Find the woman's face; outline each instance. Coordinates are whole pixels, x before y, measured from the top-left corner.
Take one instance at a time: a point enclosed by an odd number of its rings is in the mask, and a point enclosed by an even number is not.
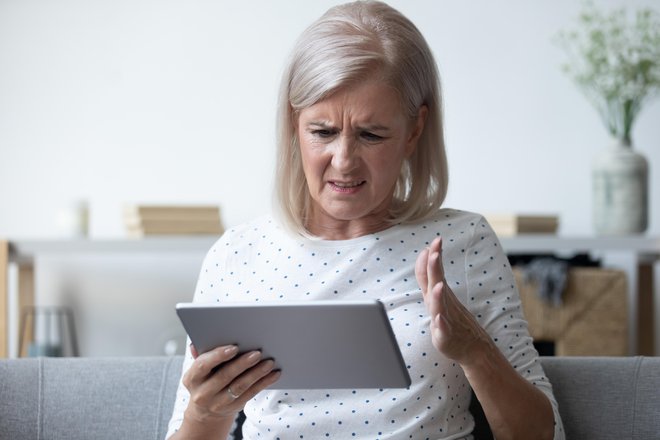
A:
[[[312,202],[311,215],[305,224],[312,234],[328,239],[346,239],[381,230],[389,226],[386,222],[395,187],[403,162],[414,150],[423,127],[426,109],[422,106],[416,119],[408,118],[402,110],[396,92],[382,81],[371,80],[349,88],[340,90],[329,97],[301,111],[298,116],[296,128],[300,146],[303,168]]]

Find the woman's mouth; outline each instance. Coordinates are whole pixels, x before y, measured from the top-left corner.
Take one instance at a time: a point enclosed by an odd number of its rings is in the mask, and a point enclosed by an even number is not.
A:
[[[365,179],[360,181],[343,182],[337,181],[330,181],[329,183],[332,189],[337,192],[350,194],[358,191],[361,186],[366,183]]]

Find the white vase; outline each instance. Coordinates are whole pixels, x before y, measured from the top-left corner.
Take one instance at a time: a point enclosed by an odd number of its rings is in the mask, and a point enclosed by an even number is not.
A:
[[[89,228],[89,206],[87,200],[78,200],[70,203],[60,209],[57,216],[57,220],[60,231],[64,236],[72,238],[85,238],[88,236]]]
[[[648,163],[645,157],[633,150],[629,142],[621,140],[615,140],[610,147],[606,149],[595,158],[593,165],[593,219],[595,232],[600,235],[621,235],[642,233],[647,229],[648,221]]]

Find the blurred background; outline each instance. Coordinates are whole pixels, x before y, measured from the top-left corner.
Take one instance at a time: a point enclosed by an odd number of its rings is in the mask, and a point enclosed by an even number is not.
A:
[[[270,210],[274,157],[274,113],[280,74],[293,42],[303,29],[337,1],[285,1],[57,0],[0,0],[0,236],[10,240],[68,240],[72,234],[62,224],[62,212],[83,201],[89,212],[87,240],[118,240],[127,237],[121,209],[126,203],[219,204],[224,226],[229,228]],[[443,1],[423,0],[388,1],[416,23],[434,51],[442,79],[450,179],[447,206],[481,212],[552,213],[560,218],[559,234],[569,236],[592,236],[591,164],[596,154],[612,142],[594,109],[560,68],[567,57],[554,41],[559,31],[575,24],[581,3],[571,0]],[[160,354],[182,350],[182,331],[173,310],[175,302],[191,300],[206,243],[197,249],[168,253],[84,254],[48,253],[35,257],[35,300],[40,304],[68,304],[75,308],[82,355]],[[660,99],[645,105],[632,131],[633,147],[646,156],[650,164],[648,237],[660,235]],[[602,0],[595,4],[605,10],[620,7],[660,7],[656,0]],[[17,329],[18,314],[15,310],[9,324]]]

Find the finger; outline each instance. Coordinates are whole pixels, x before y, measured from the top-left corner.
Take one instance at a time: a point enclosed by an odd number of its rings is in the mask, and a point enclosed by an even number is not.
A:
[[[198,359],[196,358],[200,355],[199,354],[194,345],[191,342],[190,347],[190,351],[193,358],[194,359]]]
[[[438,267],[440,271],[440,275],[442,280],[444,281],[445,279],[445,273],[444,266],[442,258],[444,249],[443,244],[444,244],[441,238],[440,239],[439,237],[438,242],[439,263]]]
[[[455,322],[465,313],[472,316],[458,299],[450,287],[447,286],[446,281],[439,283],[442,287],[439,296],[439,303],[440,311],[439,312],[448,323]]]
[[[262,355],[260,351],[255,350],[244,354],[228,362],[216,370],[210,379],[200,385],[200,390],[207,393],[213,394],[217,394],[234,382],[237,378],[256,365],[262,360]],[[232,387],[232,392],[236,395],[240,394],[245,390]]]
[[[238,347],[233,345],[229,346],[224,346],[216,348],[200,355],[196,358],[191,366],[186,373],[184,377],[187,381],[183,383],[190,389],[190,386],[196,386],[204,382],[220,364],[227,362],[234,358],[238,353]]]
[[[421,251],[416,261],[415,268],[415,273],[418,284],[421,289],[423,294],[426,295],[428,288],[428,274],[427,269],[429,250],[430,249],[426,248]]]
[[[243,387],[237,382],[231,389],[231,395],[228,387],[242,373],[258,364],[261,358],[261,353],[258,351],[252,351],[220,364],[214,369],[210,376],[207,376],[205,380],[192,388],[190,403],[201,409],[201,411],[208,412],[218,415],[223,415],[234,413],[238,410],[242,409],[245,403],[235,404],[242,397]],[[273,369],[272,364],[266,367],[261,369],[260,377],[267,374]]]
[[[432,336],[435,340],[434,344],[440,351],[444,353],[449,340],[453,337],[452,332],[452,328],[450,324],[446,318],[442,314],[438,314],[433,322],[431,329]]]
[[[442,278],[438,276],[439,272],[437,267],[439,260],[439,253],[437,252],[430,251],[429,260],[428,258],[427,267],[428,286],[429,292],[438,282],[442,281]]]
[[[281,370],[270,371],[270,372],[258,380],[248,389],[235,400],[235,404],[239,406],[240,408],[244,407],[247,402],[254,398],[257,394],[270,386],[276,382],[281,376]]]
[[[431,244],[429,250],[430,254],[429,261],[427,267],[429,282],[431,286],[436,284],[437,282],[444,281],[445,276],[444,271],[444,267],[442,263],[442,239],[437,237]]]
[[[442,291],[445,285],[441,282],[434,285],[429,296],[429,300],[427,304],[428,310],[432,320],[435,320],[438,315],[444,312],[441,302],[442,300]]]
[[[451,303],[450,298],[454,293],[440,282],[440,291],[438,297],[438,320],[437,324],[443,334],[447,334],[451,327],[452,321],[455,311],[452,307],[454,303]]]
[[[230,399],[234,400],[241,396],[253,387],[253,385],[273,371],[275,364],[272,359],[263,360],[263,361],[251,368],[235,379],[226,387],[227,393]]]
[[[439,339],[443,336],[448,334],[449,326],[448,328],[448,323],[442,314],[438,314],[433,321],[432,328],[433,336]]]
[[[435,252],[442,253],[442,237],[436,237],[431,243],[429,247],[429,249],[431,253]]]
[[[434,342],[434,346],[444,353],[447,348],[447,344],[450,344],[451,339],[454,338],[454,330],[451,318],[455,312],[452,308],[452,306],[448,300],[454,293],[441,282],[434,288],[433,295],[434,301],[438,308],[438,313],[433,318],[431,322],[431,333]]]

